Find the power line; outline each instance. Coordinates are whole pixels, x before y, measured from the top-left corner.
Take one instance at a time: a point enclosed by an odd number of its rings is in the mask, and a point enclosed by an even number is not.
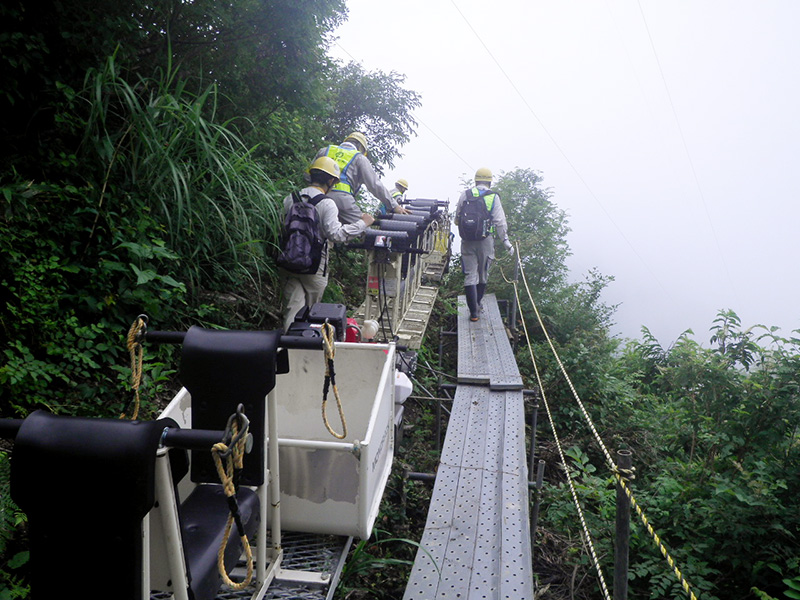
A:
[[[465,159],[460,155],[440,136],[428,125],[416,115],[413,117],[422,125],[444,146],[455,156],[466,165],[468,169],[474,171],[474,167]],[[363,61],[357,59],[336,40],[335,44],[355,62],[363,65]]]
[[[661,289],[669,296],[671,296],[669,292],[636,249],[610,214],[578,170],[536,113],[525,97],[488,47],[479,34],[456,4],[454,0],[450,0],[453,6],[492,59],[501,72],[558,151],[581,182],[623,239],[648,271]]]
[[[661,64],[640,0],[637,3],[658,69],[682,143],[685,152],[690,166],[691,172],[716,244],[719,256],[725,270],[729,284],[734,294],[738,298],[737,288],[734,283],[718,238],[717,233],[706,202],[692,158],[675,107]]]

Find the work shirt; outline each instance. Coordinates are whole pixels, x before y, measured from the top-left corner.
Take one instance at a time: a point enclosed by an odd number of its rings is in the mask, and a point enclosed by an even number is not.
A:
[[[351,192],[340,190],[331,190],[328,194],[335,201],[338,208],[340,221],[347,223],[354,223],[360,219],[362,212],[355,203],[355,197],[363,185],[379,200],[388,212],[392,212],[397,204],[381,181],[367,157],[358,152],[346,166],[346,179],[351,188]],[[320,149],[315,158],[326,156],[337,159],[328,152],[337,146],[326,146]],[[346,151],[356,150],[356,146],[348,141],[338,145],[338,147]]]
[[[491,208],[490,215],[492,220],[492,224],[496,237],[502,241],[507,240],[507,221],[500,200],[500,195],[495,193],[494,203]],[[468,196],[472,194],[472,187],[462,193],[457,203],[455,215],[456,215],[455,223],[458,224],[458,218],[462,205]],[[487,185],[480,183],[475,186],[480,190],[486,190],[491,189]]]
[[[332,198],[325,198],[315,205],[320,225],[320,233],[327,242],[326,246],[323,250],[323,258],[320,263],[318,273],[326,272],[328,256],[328,251],[334,242],[344,242],[360,235],[367,227],[366,223],[359,218],[357,222],[343,225],[339,222],[337,206]],[[323,193],[318,187],[310,186],[303,189],[298,193],[301,197],[305,195],[312,199]],[[283,216],[284,220],[293,203],[293,197],[291,193],[284,201]]]
[[[395,200],[398,203],[405,200],[405,196],[406,192],[402,191],[396,186],[391,190],[391,195]]]

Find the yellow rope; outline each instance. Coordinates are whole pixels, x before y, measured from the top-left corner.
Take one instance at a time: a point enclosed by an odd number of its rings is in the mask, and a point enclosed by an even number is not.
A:
[[[522,315],[522,321],[523,328],[539,388],[557,447],[561,462],[564,467],[567,477],[567,482],[578,513],[584,537],[589,548],[590,554],[599,579],[604,598],[610,600],[610,596],[586,521],[585,517],[572,480],[572,476],[556,429],[554,421],[544,389],[537,364],[534,355],[524,315]],[[514,291],[518,306],[520,306],[516,282],[513,282]]]
[[[322,415],[324,423],[327,429],[332,435],[338,439],[344,439],[347,435],[347,426],[337,386],[335,381],[334,360],[335,353],[334,328],[330,323],[324,323],[322,327],[323,343],[325,359],[325,380],[323,389],[322,410]],[[333,430],[328,420],[326,407],[328,390],[329,386],[332,386],[337,405],[341,423],[344,431],[340,434]]]
[[[225,443],[219,442],[212,447],[212,456],[225,493],[227,498],[236,498],[236,487],[234,481],[234,469],[242,470],[247,434],[246,428],[238,441],[230,449]],[[240,582],[234,582],[228,574],[224,561],[224,557],[233,524],[239,516],[229,511],[222,542],[218,551],[217,559],[218,569],[224,583],[236,591],[244,589],[250,584],[253,574],[253,558],[251,546],[245,533],[237,526],[246,556],[247,568],[245,579]],[[231,431],[235,440],[238,428],[237,420],[233,419]],[[222,456],[227,458],[224,465]]]
[[[134,322],[130,328],[127,337],[127,347],[129,352],[131,363],[131,385],[135,396],[134,409],[130,420],[137,420],[140,406],[140,397],[139,390],[142,378],[143,362],[143,347],[140,340],[140,335],[146,328],[146,322],[141,314]],[[126,418],[124,411],[120,416],[121,419]]]
[[[643,510],[635,498],[622,473],[613,460],[602,439],[596,429],[593,422],[572,383],[548,333],[537,306],[533,299],[524,270],[520,261],[520,270],[527,293],[536,315],[540,326],[547,340],[553,354],[580,408],[618,483],[625,493],[654,542],[691,600],[697,600],[696,596],[674,560],[663,543],[650,524]],[[528,337],[525,319],[522,314],[516,282],[510,282],[506,279],[508,283],[513,283],[517,304],[520,309],[521,319],[531,355],[533,361],[533,351]],[[534,360],[534,367],[541,392],[544,398],[544,391]],[[520,260],[518,247],[516,254],[518,262]],[[555,435],[554,425],[551,418],[551,426]],[[550,418],[549,408],[545,399],[548,414]]]

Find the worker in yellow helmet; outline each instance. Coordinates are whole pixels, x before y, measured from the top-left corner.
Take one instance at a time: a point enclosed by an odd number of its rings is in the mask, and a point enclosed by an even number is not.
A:
[[[284,228],[288,229],[289,213],[296,202],[310,203],[316,210],[320,236],[322,240],[321,254],[316,257],[319,261],[318,267],[311,272],[298,272],[299,269],[289,270],[290,266],[280,269],[285,279],[283,293],[283,319],[284,331],[287,331],[298,312],[305,306],[309,306],[321,301],[328,282],[328,257],[330,248],[334,242],[344,242],[359,235],[375,221],[371,214],[361,213],[354,223],[342,225],[338,219],[338,209],[333,199],[328,195],[332,187],[340,181],[340,167],[331,157],[323,156],[314,160],[308,170],[309,186],[286,197],[284,201]],[[313,248],[308,254],[314,254]]]
[[[394,200],[399,204],[404,203],[405,199],[405,195],[409,188],[408,180],[402,178],[398,178],[395,184],[394,188],[390,192]]]
[[[480,307],[488,279],[489,269],[495,258],[494,241],[495,236],[501,240],[509,254],[513,256],[514,250],[507,234],[507,224],[499,194],[491,189],[492,173],[488,168],[482,167],[476,171],[474,179],[475,185],[461,194],[456,207],[455,220],[461,238],[462,268],[465,278],[465,295],[471,321],[478,321]]]
[[[339,166],[341,174],[340,180],[333,188],[330,193],[330,197],[335,201],[339,211],[338,218],[343,223],[353,223],[359,220],[362,214],[355,199],[363,184],[373,195],[379,199],[386,211],[404,214],[408,212],[393,199],[391,194],[381,181],[367,157],[367,139],[363,133],[357,131],[349,134],[341,144],[327,146],[320,149],[317,154],[317,158],[325,156],[332,158]]]

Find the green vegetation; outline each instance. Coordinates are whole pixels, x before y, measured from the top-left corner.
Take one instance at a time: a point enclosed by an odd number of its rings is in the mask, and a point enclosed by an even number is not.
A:
[[[417,126],[412,115],[421,99],[403,86],[404,77],[332,62],[325,54],[334,29],[347,17],[343,0],[251,0],[224,5],[213,0],[109,3],[100,13],[92,1],[40,3],[34,12],[21,1],[1,5],[0,70],[4,83],[0,103],[0,295],[0,416],[20,418],[39,408],[62,414],[117,417],[131,402],[125,335],[135,316],[145,312],[160,330],[195,325],[269,329],[279,324],[279,287],[272,258],[280,204],[319,146],[340,141],[353,128],[366,130],[379,169],[391,165]],[[800,338],[760,326],[747,327],[732,310],[721,311],[706,341],[688,332],[665,349],[644,329],[640,340],[621,342],[608,334],[615,310],[600,299],[610,277],[593,271],[575,284],[566,268],[568,222],[536,170],[515,168],[496,181],[538,310],[576,389],[609,448],[631,448],[638,474],[631,487],[649,518],[700,599],[800,598],[799,493],[798,458]],[[401,595],[425,520],[430,484],[404,480],[403,471],[433,472],[436,467],[434,404],[412,399],[407,405],[410,426],[396,456],[376,539],[357,546],[339,597],[395,598]],[[615,483],[555,360],[525,293],[519,313],[525,316],[543,382],[608,581],[611,571]],[[599,591],[546,422],[540,418],[539,455],[548,464],[534,569],[548,598],[597,598]],[[25,521],[7,493],[8,455],[0,450],[0,600],[27,597]],[[420,355],[419,388],[437,393],[438,372],[453,374],[456,347],[450,340],[439,355],[437,331],[453,328],[454,298],[462,287],[456,256]],[[631,598],[681,598],[686,596],[643,528],[632,526]],[[173,348],[161,347],[146,351],[142,418],[154,417],[175,388]],[[365,270],[363,251],[336,251],[326,300],[359,304]],[[488,290],[512,299],[513,262],[501,252]],[[517,345],[517,358],[528,388],[536,382],[526,346]]]

